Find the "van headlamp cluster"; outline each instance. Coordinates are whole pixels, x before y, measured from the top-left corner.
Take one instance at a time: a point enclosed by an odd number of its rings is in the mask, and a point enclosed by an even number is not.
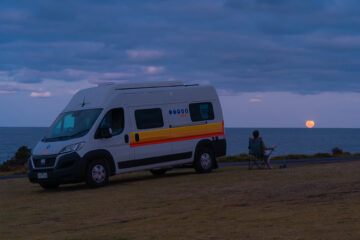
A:
[[[77,143],[65,146],[60,152],[60,154],[65,153],[77,151],[81,149],[85,144],[85,142],[81,142]]]

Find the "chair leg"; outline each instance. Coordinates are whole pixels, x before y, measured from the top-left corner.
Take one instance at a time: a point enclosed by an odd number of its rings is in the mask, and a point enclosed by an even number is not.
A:
[[[255,160],[254,161],[258,169],[262,169],[261,164],[259,164],[257,159]]]
[[[251,159],[249,159],[248,164],[248,169],[251,170],[252,170],[251,161]]]

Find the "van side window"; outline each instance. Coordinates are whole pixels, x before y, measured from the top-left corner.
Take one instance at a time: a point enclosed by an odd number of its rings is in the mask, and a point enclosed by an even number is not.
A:
[[[137,128],[140,129],[159,128],[164,126],[163,118],[161,109],[159,108],[151,108],[153,109],[149,109],[135,110],[135,116]]]
[[[204,102],[206,103],[194,103],[189,105],[190,112],[190,116],[192,121],[196,121],[213,120],[214,118],[214,113],[212,103],[208,102]]]
[[[118,135],[123,131],[124,127],[124,112],[122,108],[116,108],[118,109],[113,109],[108,112],[107,113],[100,124],[99,128],[111,128],[113,136]]]

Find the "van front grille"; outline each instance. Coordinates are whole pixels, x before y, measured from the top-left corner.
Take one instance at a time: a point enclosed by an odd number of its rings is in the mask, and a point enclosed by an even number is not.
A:
[[[45,168],[54,167],[56,159],[56,157],[46,158],[36,157],[34,158],[33,156],[33,160],[32,158],[35,168]]]

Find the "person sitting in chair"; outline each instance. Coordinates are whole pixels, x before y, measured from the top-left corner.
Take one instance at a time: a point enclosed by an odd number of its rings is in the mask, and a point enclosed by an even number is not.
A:
[[[258,136],[260,135],[258,130],[254,130],[252,134],[253,134],[253,138],[251,139],[250,137],[249,142],[249,154],[257,158],[263,158],[264,162],[269,169],[271,169],[270,160],[272,151],[277,147],[275,146],[269,147],[266,147],[261,137]]]

